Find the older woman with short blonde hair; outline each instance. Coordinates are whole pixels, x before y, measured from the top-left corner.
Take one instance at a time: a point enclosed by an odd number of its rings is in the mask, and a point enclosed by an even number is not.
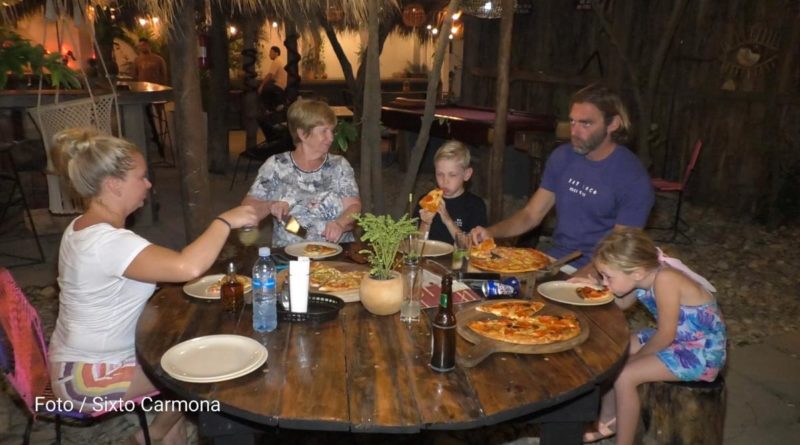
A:
[[[288,125],[295,147],[293,151],[271,156],[261,167],[258,175],[242,203],[255,207],[261,219],[271,215],[279,222],[273,225],[273,246],[280,247],[304,240],[286,231],[281,222],[289,215],[294,216],[308,231],[307,239],[334,242],[348,242],[354,239],[351,231],[355,225],[352,215],[361,212],[359,192],[352,167],[344,157],[330,154],[329,149],[333,141],[336,118],[332,109],[325,102],[301,99],[291,105],[287,112]]]

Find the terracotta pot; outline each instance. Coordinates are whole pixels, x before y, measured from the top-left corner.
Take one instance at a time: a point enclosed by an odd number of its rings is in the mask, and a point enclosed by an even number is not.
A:
[[[362,279],[360,287],[360,299],[365,308],[374,315],[389,315],[399,312],[403,294],[403,283],[399,272],[393,271],[391,279],[375,279],[367,275]]]

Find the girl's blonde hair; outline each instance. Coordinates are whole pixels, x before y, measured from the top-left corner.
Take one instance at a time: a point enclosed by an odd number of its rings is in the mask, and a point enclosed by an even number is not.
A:
[[[639,268],[650,270],[659,267],[660,263],[658,250],[648,235],[642,229],[628,228],[614,230],[610,233],[597,244],[593,257],[593,261],[608,265],[625,273],[630,273]]]
[[[461,164],[462,168],[466,169],[470,167],[471,157],[469,149],[465,144],[455,140],[451,140],[444,143],[437,151],[434,156],[434,162],[438,162],[440,160],[453,160]]]
[[[296,130],[301,129],[305,133],[309,133],[313,128],[322,125],[336,125],[337,120],[334,112],[327,103],[318,100],[304,99],[298,99],[288,108],[287,115],[287,123],[294,145],[298,144],[300,140]]]
[[[59,174],[68,178],[72,189],[80,196],[84,198],[96,197],[100,192],[103,180],[108,176],[124,179],[128,171],[134,168],[133,155],[141,152],[135,145],[125,140],[111,136],[99,134],[95,129],[73,128],[60,131],[53,138],[53,156],[54,164]]]

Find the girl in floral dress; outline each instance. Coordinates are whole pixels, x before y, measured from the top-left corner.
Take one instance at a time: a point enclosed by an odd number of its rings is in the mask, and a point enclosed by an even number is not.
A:
[[[720,309],[712,293],[717,291],[707,280],[692,271],[679,260],[665,256],[653,243],[651,239],[639,229],[623,229],[614,231],[597,244],[593,260],[594,265],[602,278],[602,283],[618,296],[616,304],[625,310],[637,300],[641,301],[657,320],[657,329],[646,329],[632,336],[628,359],[612,388],[603,397],[597,429],[584,434],[584,442],[595,442],[616,434],[618,445],[633,443],[639,418],[640,404],[636,387],[643,383],[658,381],[714,381],[725,362],[727,334]]]

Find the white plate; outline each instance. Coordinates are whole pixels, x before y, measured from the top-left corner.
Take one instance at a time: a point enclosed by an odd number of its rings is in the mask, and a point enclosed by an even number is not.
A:
[[[453,245],[441,241],[433,240],[426,240],[422,250],[422,257],[437,257],[447,255],[454,251]],[[401,246],[401,252],[406,253],[405,250]]]
[[[573,305],[588,306],[602,305],[614,300],[613,294],[605,298],[594,300],[583,299],[578,296],[576,292],[576,288],[587,286],[587,284],[577,283],[572,283],[564,281],[553,281],[540,284],[536,290],[544,297],[554,301],[560,302]]]
[[[285,253],[297,257],[304,256],[313,259],[320,259],[335,256],[342,252],[342,247],[338,244],[321,241],[316,241],[312,242],[306,242],[289,245],[285,247]],[[310,244],[318,244],[336,249],[336,251],[328,254],[316,255],[312,255],[305,253],[305,247]]]
[[[161,368],[172,377],[181,381],[201,383],[215,382],[233,379],[247,374],[258,368],[266,362],[268,355],[267,349],[255,340],[250,338],[236,335],[212,335],[196,338],[177,344],[165,352],[161,359]]]
[[[207,299],[220,299],[220,294],[211,294],[207,292],[208,287],[209,287],[215,283],[225,275],[223,274],[215,274],[209,275],[188,282],[183,286],[183,290],[186,294],[196,298]],[[248,283],[244,287],[244,292],[246,293],[251,291],[251,285],[248,277]]]

